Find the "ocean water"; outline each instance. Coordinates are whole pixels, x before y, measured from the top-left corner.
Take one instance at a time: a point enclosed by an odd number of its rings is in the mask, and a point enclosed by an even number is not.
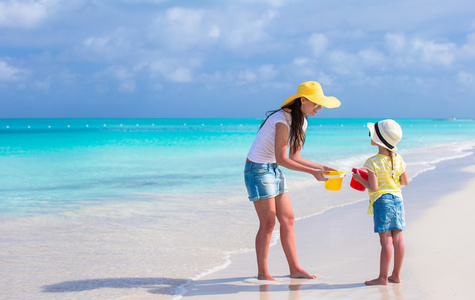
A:
[[[252,204],[247,199],[242,173],[245,159],[262,119],[0,119],[0,276],[5,279],[0,288],[19,299],[23,298],[49,299],[53,297],[74,297],[77,293],[90,297],[118,298],[125,295],[145,297],[151,295],[164,299],[184,293],[189,281],[227,266],[230,254],[253,250],[254,238],[258,223]],[[438,162],[469,155],[475,146],[475,121],[469,120],[399,119],[404,135],[398,146],[407,163],[410,178],[436,167]],[[371,144],[366,124],[378,119],[330,119],[310,118],[302,156],[350,173],[352,167],[361,167],[365,159],[376,152]],[[349,176],[345,177],[342,190],[335,192],[325,190],[324,185],[306,174],[283,170],[287,177],[294,209],[297,219],[311,217],[331,208],[365,200],[367,195],[349,188]],[[32,283],[19,292],[17,287],[26,281]],[[42,277],[36,276],[41,269]]]

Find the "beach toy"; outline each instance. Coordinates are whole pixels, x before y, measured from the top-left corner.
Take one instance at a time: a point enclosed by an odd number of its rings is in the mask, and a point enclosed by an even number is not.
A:
[[[359,191],[365,191],[366,187],[364,186],[359,182],[352,178],[350,184],[351,187]],[[353,173],[357,173],[358,172],[363,179],[368,180],[368,174],[366,169],[362,168],[353,168],[352,171]]]
[[[345,172],[335,171],[328,171],[328,173],[323,175],[324,178],[327,178],[327,181],[325,181],[325,189],[334,191],[338,191],[341,190],[343,177],[345,176]]]

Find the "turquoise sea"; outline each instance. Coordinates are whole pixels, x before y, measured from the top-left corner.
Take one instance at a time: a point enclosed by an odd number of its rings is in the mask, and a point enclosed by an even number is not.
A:
[[[41,255],[46,260],[65,262],[51,265],[45,275],[54,285],[58,275],[70,268],[67,264],[74,257],[103,266],[91,274],[91,263],[74,265],[77,275],[67,279],[97,277],[109,278],[130,273],[141,278],[163,278],[169,295],[183,293],[186,283],[229,264],[229,254],[252,250],[258,222],[252,205],[248,202],[242,175],[245,158],[262,119],[0,119],[0,250],[0,257]],[[405,133],[397,148],[408,164],[410,178],[436,167],[438,162],[471,154],[475,145],[475,120],[416,119],[397,119]],[[330,119],[310,118],[302,156],[347,172],[353,167],[361,167],[366,158],[375,153],[375,148],[370,145],[366,124],[378,119]],[[365,200],[367,195],[349,188],[349,176],[345,177],[344,186],[340,192],[325,191],[323,183],[317,182],[308,175],[285,170],[297,219],[313,216],[330,208]],[[0,272],[2,278],[23,277],[15,263],[6,263]],[[25,268],[39,268],[40,263],[33,260],[25,262]],[[102,248],[106,255],[96,249]]]

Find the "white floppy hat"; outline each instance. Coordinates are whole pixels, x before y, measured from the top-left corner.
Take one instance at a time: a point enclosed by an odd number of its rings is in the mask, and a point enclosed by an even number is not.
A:
[[[401,140],[402,136],[402,130],[400,126],[396,121],[389,119],[381,121],[375,123],[367,123],[367,127],[369,128],[372,140],[377,144],[391,151],[397,151],[396,144]]]

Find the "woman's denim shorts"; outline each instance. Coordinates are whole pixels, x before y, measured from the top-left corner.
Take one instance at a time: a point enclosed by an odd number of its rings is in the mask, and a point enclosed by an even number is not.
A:
[[[374,217],[374,232],[376,233],[394,230],[401,230],[406,228],[405,221],[405,215],[403,202],[401,198],[392,194],[383,194],[373,203]]]
[[[246,187],[247,189],[250,201],[256,201],[262,199],[272,198],[288,191],[284,174],[283,174],[276,163],[269,164],[267,163],[257,163],[246,161],[244,173]]]

